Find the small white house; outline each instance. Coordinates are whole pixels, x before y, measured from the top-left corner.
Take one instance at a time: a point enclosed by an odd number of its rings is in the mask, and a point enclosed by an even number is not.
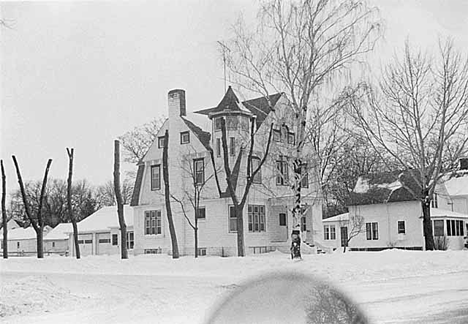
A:
[[[109,206],[102,208],[89,216],[85,219],[78,223],[78,241],[80,249],[81,256],[94,255],[119,254],[121,242],[120,231],[120,226],[118,221],[117,206]],[[124,208],[124,216],[127,228],[127,248],[132,252],[134,246],[133,215],[133,208],[127,205]],[[68,233],[69,245],[71,248],[71,255],[75,256],[75,251],[73,241],[73,229]]]
[[[70,223],[61,223],[51,230],[44,238],[44,253],[49,254],[68,255],[70,251],[69,250],[69,235],[68,233],[73,231],[72,224]]]
[[[26,256],[31,255],[35,255],[37,252],[37,237],[34,228],[31,226],[27,228],[20,227],[12,229],[8,231],[8,251],[9,255]],[[49,226],[44,226],[44,238],[51,229]]]
[[[362,227],[358,235],[351,239],[348,246],[350,250],[363,250],[376,251],[388,248],[399,248],[415,250],[424,250],[424,236],[423,231],[422,208],[420,200],[414,198],[410,191],[417,192],[418,188],[408,173],[395,172],[370,175],[360,177],[352,193],[349,208],[349,213],[340,215],[323,220],[324,244],[334,248],[343,247],[352,229],[356,216],[363,217]],[[436,246],[445,247],[456,250],[463,249],[467,226],[468,214],[456,212],[445,209],[448,205],[444,204],[443,208],[430,207],[433,230]]]

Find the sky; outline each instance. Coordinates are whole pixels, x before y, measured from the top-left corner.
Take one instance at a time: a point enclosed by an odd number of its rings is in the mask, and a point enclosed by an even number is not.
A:
[[[113,140],[127,131],[152,119],[167,115],[167,93],[172,89],[181,88],[186,90],[188,112],[214,106],[221,100],[224,92],[223,68],[216,42],[231,38],[230,28],[241,12],[248,21],[255,18],[257,1],[240,0],[163,1],[50,2],[0,2],[0,15],[10,26],[0,30],[0,94],[1,100],[0,157],[4,160],[9,190],[16,190],[17,186],[11,155],[16,154],[24,180],[42,179],[47,159],[53,158],[49,177],[66,179],[68,170],[67,146],[75,148],[75,168],[74,179],[86,179],[96,186],[112,179],[113,165]],[[443,1],[429,0],[372,0],[371,4],[379,7],[381,15],[385,22],[385,35],[373,54],[376,62],[385,62],[409,38],[416,46],[436,48],[438,37],[451,36],[459,49],[468,54],[468,1],[460,0]],[[124,170],[132,170],[135,166],[125,165]]]

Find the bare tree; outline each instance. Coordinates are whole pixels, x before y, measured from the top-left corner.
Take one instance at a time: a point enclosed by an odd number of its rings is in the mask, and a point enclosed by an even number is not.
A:
[[[165,132],[163,152],[163,176],[165,188],[165,194],[164,192],[165,199],[166,211],[171,238],[172,250],[172,258],[175,259],[179,258],[179,252],[177,239],[176,232],[173,219],[170,198],[171,198],[170,189],[169,173],[168,156],[168,148],[169,134],[167,129]]]
[[[434,244],[430,212],[430,204],[436,185],[447,170],[451,169],[461,155],[467,150],[468,116],[468,58],[456,51],[451,40],[439,41],[439,54],[433,58],[427,53],[413,50],[407,40],[403,56],[396,59],[384,69],[381,81],[375,89],[362,83],[358,88],[349,91],[349,100],[355,120],[366,136],[369,142],[377,152],[386,151],[402,170],[413,170],[407,173],[417,185],[418,190],[412,190],[409,186],[405,186],[415,199],[420,200],[423,213],[423,225],[426,250],[434,250]]]
[[[7,225],[8,221],[6,207],[6,176],[4,167],[3,160],[0,160],[2,177],[2,198],[1,202],[2,214],[3,234],[3,238],[2,242],[3,246],[3,258],[6,259],[8,258],[8,227]]]
[[[206,171],[206,164],[204,159],[202,160],[195,161],[188,159],[182,160],[182,164],[181,168],[185,175],[189,176],[191,183],[189,190],[184,190],[183,197],[180,199],[171,194],[171,198],[178,202],[181,207],[183,214],[189,225],[194,231],[194,255],[196,259],[198,256],[198,222],[200,218],[200,201],[202,197],[202,193],[205,186],[214,176],[214,173],[207,177],[203,174],[197,173],[197,167],[199,167]],[[194,213],[193,223],[187,213],[185,206],[184,200],[188,200],[193,209]],[[203,163],[200,165],[195,165],[195,163]]]
[[[363,55],[373,50],[374,45],[381,34],[381,22],[376,8],[369,7],[365,1],[308,0],[294,1],[271,0],[262,2],[257,29],[253,31],[245,30],[247,25],[241,19],[234,27],[234,36],[232,41],[224,44],[229,50],[223,49],[227,64],[237,85],[263,95],[268,100],[271,91],[286,93],[296,114],[295,123],[297,130],[293,159],[295,206],[293,210],[293,219],[297,226],[302,217],[301,176],[303,161],[303,155],[306,138],[306,124],[309,107],[313,109],[317,106],[314,101],[318,97],[324,86],[337,82],[335,76],[342,76],[354,66]]]
[[[15,166],[22,197],[26,214],[28,218],[36,233],[37,239],[37,258],[44,258],[43,251],[43,234],[44,224],[42,214],[42,206],[44,198],[47,183],[47,179],[52,159],[49,159],[47,163],[43,180],[42,184],[40,197],[39,204],[37,211],[36,217],[34,217],[30,210],[29,205],[28,198],[26,193],[18,164],[15,156],[13,154],[12,158]]]
[[[120,182],[120,144],[119,140],[115,140],[114,145],[114,188],[117,204],[117,208],[119,224],[120,228],[121,240],[121,259],[128,259],[127,242],[127,229],[124,216],[123,202],[120,187],[121,189]]]
[[[349,246],[349,242],[355,237],[364,231],[364,225],[365,221],[363,216],[357,215],[353,215],[348,217],[350,218],[348,219],[339,219],[339,227],[346,227],[347,229],[347,238],[344,244],[343,248],[343,252],[346,252],[347,247]]]
[[[78,240],[78,229],[76,220],[73,214],[72,203],[72,182],[73,168],[74,150],[73,148],[69,149],[67,147],[67,152],[69,160],[69,168],[67,184],[67,205],[69,218],[72,222],[74,242],[76,258],[80,260],[80,250]]]
[[[115,206],[117,202],[116,201],[115,189],[114,184],[112,180],[96,187],[94,194],[98,207],[109,206]],[[132,196],[134,184],[134,180],[129,178],[125,178],[121,184],[121,190],[122,200],[124,205],[130,204]]]
[[[152,120],[144,125],[138,126],[118,138],[121,142],[123,148],[125,152],[125,157],[123,161],[131,163],[138,163],[144,156],[156,138],[158,132],[166,119],[162,116],[161,118]]]
[[[256,174],[260,171],[268,156],[272,137],[273,128],[273,124],[271,124],[265,151],[262,158],[255,169],[252,168],[253,153],[255,142],[255,118],[251,118],[250,123],[250,140],[248,144],[247,162],[246,165],[246,182],[242,196],[238,196],[237,191],[237,175],[233,175],[232,168],[229,161],[229,157],[227,139],[226,122],[224,118],[220,118],[221,122],[221,131],[222,139],[221,139],[223,154],[223,165],[225,173],[227,186],[227,191],[234,205],[234,210],[237,222],[237,244],[238,256],[245,257],[243,210]],[[236,158],[235,167],[240,165],[243,157],[244,157],[247,145],[242,144]],[[213,165],[215,174],[217,173],[215,165]]]

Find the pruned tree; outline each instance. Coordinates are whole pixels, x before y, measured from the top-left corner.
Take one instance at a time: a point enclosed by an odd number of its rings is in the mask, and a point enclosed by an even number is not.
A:
[[[273,127],[272,123],[270,127],[265,151],[262,158],[255,169],[252,166],[253,154],[255,143],[255,118],[251,116],[250,123],[250,140],[246,143],[242,143],[235,159],[235,166],[239,166],[246,153],[247,148],[248,149],[246,159],[246,182],[241,196],[237,194],[237,183],[238,175],[234,175],[232,171],[234,167],[230,164],[227,140],[226,122],[224,117],[221,117],[221,140],[223,156],[223,166],[226,178],[227,191],[233,203],[237,224],[237,248],[238,256],[242,257],[245,256],[244,231],[243,210],[256,174],[260,171],[268,156],[272,139]],[[217,174],[216,166],[214,164],[213,166],[215,174]]]
[[[293,210],[293,220],[297,225],[302,217],[301,176],[302,166],[304,162],[303,154],[306,141],[307,114],[316,107],[316,99],[325,86],[338,83],[337,76],[343,76],[359,63],[362,56],[373,50],[375,44],[381,35],[381,23],[377,9],[369,6],[365,1],[357,0],[344,1],[336,0],[308,0],[292,1],[272,0],[261,2],[257,27],[254,31],[247,30],[247,24],[240,20],[233,28],[233,40],[222,44],[229,50],[222,49],[223,54],[227,56],[226,62],[234,82],[240,87],[262,94],[267,100],[272,92],[285,92],[295,112],[296,118],[294,122],[297,130],[293,160],[294,182],[292,186],[295,197],[295,206]]]
[[[117,138],[120,140],[125,153],[124,161],[131,163],[138,163],[144,156],[155,139],[159,130],[163,124],[166,118],[162,117],[160,118],[151,120],[151,121],[140,126],[135,127],[133,130],[127,132]]]
[[[69,160],[69,169],[67,183],[67,206],[69,219],[71,220],[73,229],[73,234],[75,250],[76,258],[80,260],[80,250],[78,240],[78,229],[76,220],[73,213],[72,202],[72,186],[73,166],[74,152],[74,148],[67,148],[67,152]]]
[[[36,233],[37,241],[37,258],[44,258],[43,251],[43,234],[44,224],[42,214],[42,208],[47,182],[48,175],[52,159],[49,159],[46,166],[44,177],[42,183],[39,205],[35,217],[31,212],[29,206],[28,197],[25,190],[21,174],[17,160],[13,154],[12,158],[15,166],[22,197],[25,210],[27,216]]]
[[[6,176],[4,167],[3,160],[0,160],[1,167],[2,181],[2,191],[1,208],[2,214],[3,236],[2,240],[3,248],[3,258],[6,259],[8,258],[8,225],[7,227],[8,220],[6,208]]]
[[[406,42],[403,55],[394,59],[383,71],[381,80],[375,88],[367,84],[360,84],[357,88],[349,90],[349,103],[356,122],[376,152],[386,151],[401,170],[405,171],[417,185],[418,189],[414,190],[405,184],[401,177],[400,181],[405,187],[421,204],[423,215],[423,225],[426,250],[434,250],[434,243],[430,213],[430,202],[437,184],[446,171],[452,169],[460,157],[467,151],[468,134],[468,56],[462,54],[455,49],[452,40],[439,41],[439,52],[436,56],[411,48],[409,41]]]
[[[168,148],[169,134],[167,129],[165,132],[163,152],[163,176],[165,192],[164,194],[165,198],[166,211],[169,229],[171,238],[172,252],[172,258],[175,259],[179,258],[179,252],[177,239],[175,227],[172,212],[170,198],[171,200],[170,187],[169,176],[168,153]]]
[[[114,140],[114,173],[113,171],[114,178],[114,190],[116,198],[117,204],[118,219],[120,228],[121,240],[121,259],[128,259],[127,240],[127,229],[124,216],[123,200],[122,199],[120,181],[120,144],[119,140]]]
[[[347,229],[347,238],[343,247],[343,252],[346,252],[347,247],[349,246],[349,242],[355,237],[361,233],[363,233],[365,229],[364,227],[365,221],[364,217],[359,215],[352,215],[347,219],[339,219],[339,227],[346,227]]]

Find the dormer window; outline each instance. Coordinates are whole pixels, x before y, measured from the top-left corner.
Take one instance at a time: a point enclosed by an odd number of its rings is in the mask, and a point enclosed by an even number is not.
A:
[[[161,136],[159,137],[158,138],[158,148],[163,148],[164,146],[165,140],[165,136]]]
[[[185,131],[187,132],[181,132],[180,135],[180,143],[182,144],[186,144],[190,143],[190,135],[189,131]]]

